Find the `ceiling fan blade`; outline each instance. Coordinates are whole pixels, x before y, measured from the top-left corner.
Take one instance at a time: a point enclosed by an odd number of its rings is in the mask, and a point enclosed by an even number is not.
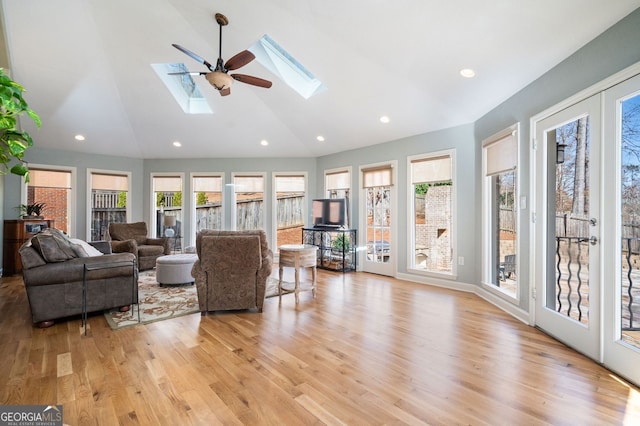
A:
[[[247,50],[245,50],[235,55],[226,62],[224,66],[225,70],[234,70],[239,68],[247,64],[255,59],[255,55]]]
[[[221,90],[219,90],[221,96],[228,96],[231,92],[229,87],[226,88]]]
[[[243,83],[266,88],[270,88],[272,86],[272,82],[267,80],[252,76],[241,74],[230,74],[232,78]]]
[[[204,64],[209,70],[213,71],[212,65],[204,59],[198,55],[183,47],[177,44],[172,44],[172,46],[189,56],[193,59],[200,63]]]
[[[168,73],[168,75],[205,75],[209,73],[207,72],[192,72],[186,71],[188,72],[176,72]]]

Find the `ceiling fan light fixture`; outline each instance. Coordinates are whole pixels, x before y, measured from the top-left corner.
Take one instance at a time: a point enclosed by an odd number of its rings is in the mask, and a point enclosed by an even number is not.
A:
[[[204,75],[208,82],[218,90],[222,90],[230,88],[233,81],[233,78],[227,74],[219,71],[214,71]]]

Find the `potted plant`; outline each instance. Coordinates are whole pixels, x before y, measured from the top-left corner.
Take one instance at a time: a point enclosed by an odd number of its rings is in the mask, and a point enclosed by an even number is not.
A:
[[[46,203],[42,202],[30,204],[22,204],[16,208],[19,210],[20,216],[24,219],[43,219],[42,213],[46,207]]]
[[[0,68],[0,156],[0,173],[5,174],[9,172],[24,177],[25,181],[29,181],[28,167],[23,158],[25,152],[29,147],[33,146],[33,141],[29,133],[18,129],[18,117],[26,113],[40,128],[41,122],[39,117],[34,111],[30,109],[27,103],[23,97],[24,88],[7,76],[2,68]]]
[[[350,247],[350,243],[349,236],[343,233],[339,233],[333,241],[332,244],[334,251],[341,253],[346,253],[348,252]]]

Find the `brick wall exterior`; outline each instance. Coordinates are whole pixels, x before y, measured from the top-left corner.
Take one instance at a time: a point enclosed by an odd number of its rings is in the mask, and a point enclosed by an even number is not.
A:
[[[416,245],[416,261],[419,262],[425,260],[423,255],[426,255],[426,270],[437,271],[450,271],[452,268],[450,219],[451,213],[451,192],[452,186],[435,186],[429,188],[424,198],[424,224],[417,223],[415,231]],[[416,197],[416,211],[422,210],[417,204],[422,201],[420,197]]]
[[[54,219],[56,228],[68,233],[68,225],[67,221],[68,215],[68,202],[67,204],[68,193],[67,189],[39,187],[28,186],[28,205],[37,202],[42,202],[47,203],[42,215],[47,219]]]

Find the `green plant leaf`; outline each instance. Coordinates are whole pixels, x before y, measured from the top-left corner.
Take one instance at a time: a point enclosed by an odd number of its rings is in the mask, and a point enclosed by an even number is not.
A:
[[[33,146],[33,140],[28,132],[17,129],[17,119],[22,114],[26,114],[38,127],[42,126],[40,118],[34,111],[30,109],[26,101],[23,96],[24,87],[7,76],[2,68],[0,68],[0,173],[5,173],[9,172],[24,177],[25,182],[29,181],[28,167],[22,160],[25,152],[29,147]],[[17,160],[20,162],[9,168],[12,160]]]
[[[24,176],[28,173],[28,169],[24,164],[20,163],[21,164],[15,164],[10,170],[12,174],[15,174],[20,176]]]

